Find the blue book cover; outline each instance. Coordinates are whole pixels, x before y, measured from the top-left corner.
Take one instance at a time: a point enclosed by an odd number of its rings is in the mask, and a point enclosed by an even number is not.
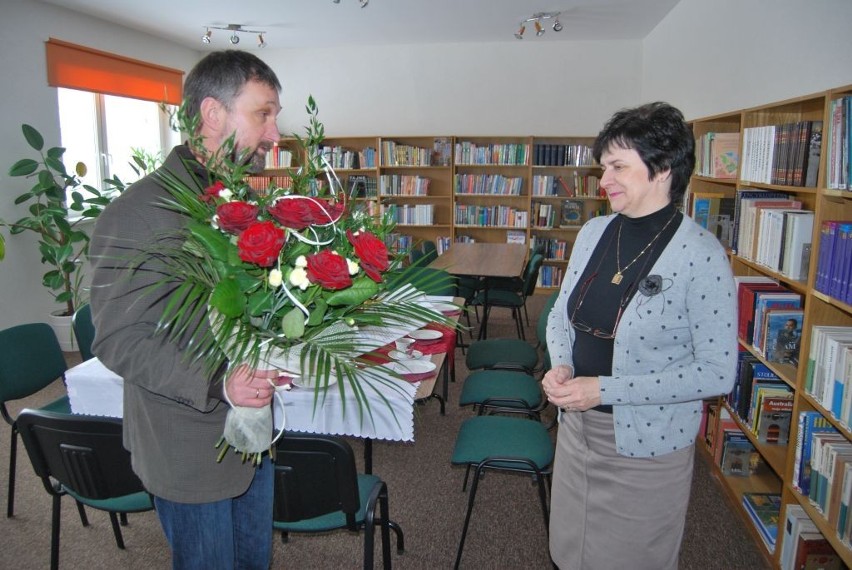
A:
[[[813,433],[830,432],[838,431],[830,424],[829,420],[816,411],[800,412],[800,426],[797,443],[797,462],[795,466],[798,477],[791,482],[803,496],[809,496],[811,483],[811,467],[810,463]]]

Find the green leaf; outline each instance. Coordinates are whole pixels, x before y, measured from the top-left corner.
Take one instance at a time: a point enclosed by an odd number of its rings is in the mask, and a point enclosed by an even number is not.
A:
[[[286,337],[292,339],[299,338],[303,335],[305,331],[304,314],[297,308],[292,308],[282,319],[282,331]]]
[[[227,317],[234,318],[241,316],[245,308],[246,301],[239,288],[238,284],[233,279],[226,279],[217,283],[212,292],[210,299],[210,305]]]
[[[271,306],[270,302],[273,296],[272,292],[268,290],[262,290],[264,291],[259,291],[249,296],[248,301],[248,313],[252,316],[260,316]]]
[[[63,175],[66,175],[67,173],[64,163],[60,159],[49,156],[45,158],[45,163],[48,167],[54,171]]]
[[[228,261],[229,242],[229,238],[220,231],[207,224],[195,221],[188,224],[189,231],[194,237],[202,243],[206,251],[215,259],[222,261]]]
[[[22,132],[28,144],[34,149],[38,151],[42,150],[44,143],[42,135],[33,127],[27,124],[22,124]]]
[[[359,305],[374,296],[379,291],[378,284],[369,278],[363,277],[354,280],[352,286],[342,290],[336,291],[326,297],[326,302],[331,306],[346,306]]]
[[[314,308],[310,314],[308,322],[308,326],[315,326],[319,325],[322,321],[328,309],[328,305],[323,299],[319,298],[315,300]]]
[[[9,170],[9,175],[14,177],[27,176],[36,171],[39,166],[38,162],[32,159],[21,159],[14,163]]]

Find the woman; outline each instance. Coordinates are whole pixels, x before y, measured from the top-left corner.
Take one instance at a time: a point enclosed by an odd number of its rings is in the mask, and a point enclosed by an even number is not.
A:
[[[564,570],[630,568],[658,570],[676,568],[691,485],[694,449],[704,399],[729,392],[733,385],[736,359],[735,289],[726,252],[714,236],[677,210],[695,164],[693,136],[680,111],[666,103],[653,103],[615,113],[598,136],[592,153],[603,169],[602,184],[614,214],[589,220],[578,234],[559,295],[548,321],[547,340],[553,367],[544,377],[543,386],[549,401],[561,409],[551,499],[550,550],[554,562]]]

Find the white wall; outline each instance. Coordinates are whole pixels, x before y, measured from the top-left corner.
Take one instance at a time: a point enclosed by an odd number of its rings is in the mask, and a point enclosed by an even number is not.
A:
[[[123,29],[52,6],[29,0],[3,0],[0,15],[0,76],[4,77],[0,95],[0,217],[11,222],[25,215],[25,208],[13,206],[13,198],[26,191],[32,184],[21,178],[11,178],[7,175],[9,166],[20,158],[33,156],[21,133],[20,125],[25,122],[33,125],[41,132],[48,146],[59,145],[58,115],[55,88],[47,87],[44,41],[52,37],[180,69],[189,69],[200,55],[196,52],[129,30]],[[35,239],[24,235],[9,236],[4,227],[3,232],[6,237],[6,259],[0,263],[0,329],[26,322],[44,321],[48,312],[58,307],[41,284],[44,267],[40,263]]]
[[[280,76],[284,89],[281,125],[284,132],[301,131],[305,121],[304,104],[309,93],[315,97],[328,136],[373,135],[595,135],[613,110],[636,102],[640,91],[641,45],[637,42],[538,42],[530,41],[486,44],[446,44],[385,47],[371,46],[355,50],[323,49],[266,51],[262,54]]]
[[[687,118],[699,118],[805,95],[852,83],[852,0],[681,0],[643,43],[644,65],[642,95],[643,101],[666,100],[681,108]]]

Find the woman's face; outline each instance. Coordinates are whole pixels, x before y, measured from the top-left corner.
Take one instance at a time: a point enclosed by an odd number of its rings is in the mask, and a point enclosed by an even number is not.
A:
[[[603,171],[601,186],[606,192],[612,211],[632,218],[644,216],[657,211],[669,204],[670,198],[671,175],[670,170],[664,170],[649,181],[649,171],[636,151],[632,149],[625,149],[615,146],[610,146],[601,154],[601,164]]]

